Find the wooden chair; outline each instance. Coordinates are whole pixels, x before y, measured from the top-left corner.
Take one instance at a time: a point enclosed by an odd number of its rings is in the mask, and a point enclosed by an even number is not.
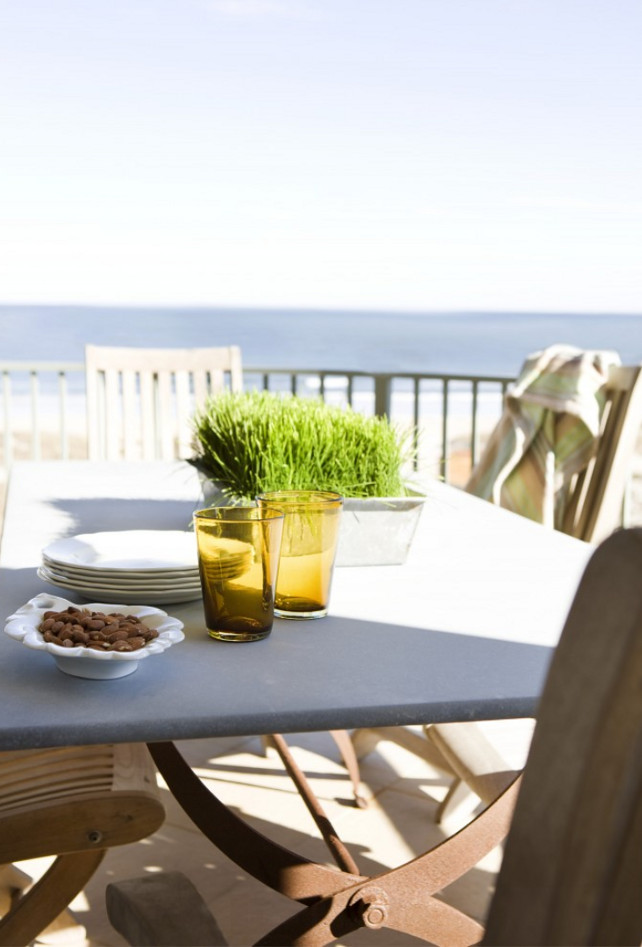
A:
[[[577,478],[565,508],[563,531],[579,539],[595,543],[600,542],[622,524],[622,511],[636,446],[642,423],[642,365],[612,367],[605,392],[606,400],[602,418],[597,452],[591,463]]]
[[[623,504],[642,421],[642,366],[613,366],[609,373],[597,451],[587,468],[578,475],[571,487],[564,514],[563,531],[587,542],[599,543],[621,525]],[[412,740],[412,750],[431,763],[435,763],[447,772],[455,774],[445,798],[435,814],[438,822],[474,805],[474,796],[487,805],[517,774],[505,761],[477,724],[466,722],[426,726],[424,730],[429,746],[423,741]],[[382,738],[408,743],[407,737],[397,728],[377,731],[369,735],[358,733],[353,737],[357,754],[362,757]]]
[[[586,569],[549,672],[488,921],[484,943],[493,945],[564,944],[639,945],[642,941],[642,900],[639,894],[639,880],[642,875],[642,549],[642,528],[618,531],[597,550]]]
[[[191,436],[190,419],[195,408],[203,403],[207,396],[228,387],[234,391],[242,391],[242,366],[240,349],[236,346],[195,349],[168,349],[116,348],[87,345],[85,350],[88,446],[89,460],[144,460],[186,458],[191,454]]]
[[[27,945],[56,918],[82,889],[98,867],[108,848],[136,841],[154,833],[164,821],[164,812],[156,782],[156,771],[146,746],[141,744],[123,744],[6,752],[0,754],[0,867],[0,888],[4,889],[2,901],[10,907],[0,919],[0,945]],[[24,893],[28,877],[11,867],[13,863],[43,856],[57,856],[40,880]]]
[[[409,932],[441,947],[463,947],[481,942],[486,945],[639,945],[642,941],[642,899],[638,893],[642,869],[642,551],[642,528],[617,531],[596,550],[585,571],[548,672],[528,761],[522,776],[468,826],[413,861],[370,878],[354,873],[337,872],[316,897],[297,897],[306,907],[260,938],[262,944],[326,944],[363,926]],[[208,909],[191,884],[184,885],[190,909],[183,913],[180,902],[170,912],[172,941],[164,938],[176,877],[155,876],[151,892],[147,878],[109,884],[106,892],[109,917],[130,944],[222,944],[222,934],[214,924],[203,938],[203,918]],[[438,893],[493,845],[493,809],[509,826],[504,855],[485,929],[446,905]],[[263,861],[247,840],[246,862]],[[190,938],[191,917],[199,915],[198,927]],[[511,819],[510,810],[519,782],[520,787]],[[219,807],[216,819],[225,818],[225,809]]]

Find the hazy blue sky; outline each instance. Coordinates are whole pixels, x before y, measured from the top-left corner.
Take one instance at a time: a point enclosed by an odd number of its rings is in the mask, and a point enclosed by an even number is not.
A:
[[[86,302],[433,309],[504,309],[642,313],[642,0],[0,0],[0,199],[0,302]]]

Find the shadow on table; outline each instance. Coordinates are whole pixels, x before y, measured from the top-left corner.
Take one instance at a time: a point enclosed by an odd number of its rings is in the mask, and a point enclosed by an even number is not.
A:
[[[149,529],[175,530],[187,530],[191,527],[192,514],[198,506],[198,501],[164,499],[160,500],[134,498],[129,499],[106,497],[88,499],[63,499],[50,502],[52,507],[70,516],[70,522],[65,533],[66,537],[81,532],[90,532]]]

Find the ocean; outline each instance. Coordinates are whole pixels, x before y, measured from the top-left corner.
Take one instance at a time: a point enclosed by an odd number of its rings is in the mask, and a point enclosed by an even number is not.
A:
[[[321,369],[381,372],[407,372],[499,375],[516,376],[527,354],[560,342],[588,349],[615,349],[624,363],[642,362],[642,315],[603,315],[476,312],[407,312],[269,309],[129,307],[2,305],[0,309],[0,361],[83,361],[85,343],[145,347],[193,347],[237,344],[241,347],[244,367]]]

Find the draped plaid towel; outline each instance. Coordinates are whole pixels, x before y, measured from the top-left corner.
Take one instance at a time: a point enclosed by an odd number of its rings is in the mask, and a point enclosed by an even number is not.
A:
[[[565,345],[556,345],[528,356],[516,381],[509,389],[505,399],[504,412],[466,486],[467,491],[544,524],[560,527],[572,477],[586,466],[596,451],[602,410],[604,405],[604,388],[610,366],[620,364],[616,352],[584,351]]]

